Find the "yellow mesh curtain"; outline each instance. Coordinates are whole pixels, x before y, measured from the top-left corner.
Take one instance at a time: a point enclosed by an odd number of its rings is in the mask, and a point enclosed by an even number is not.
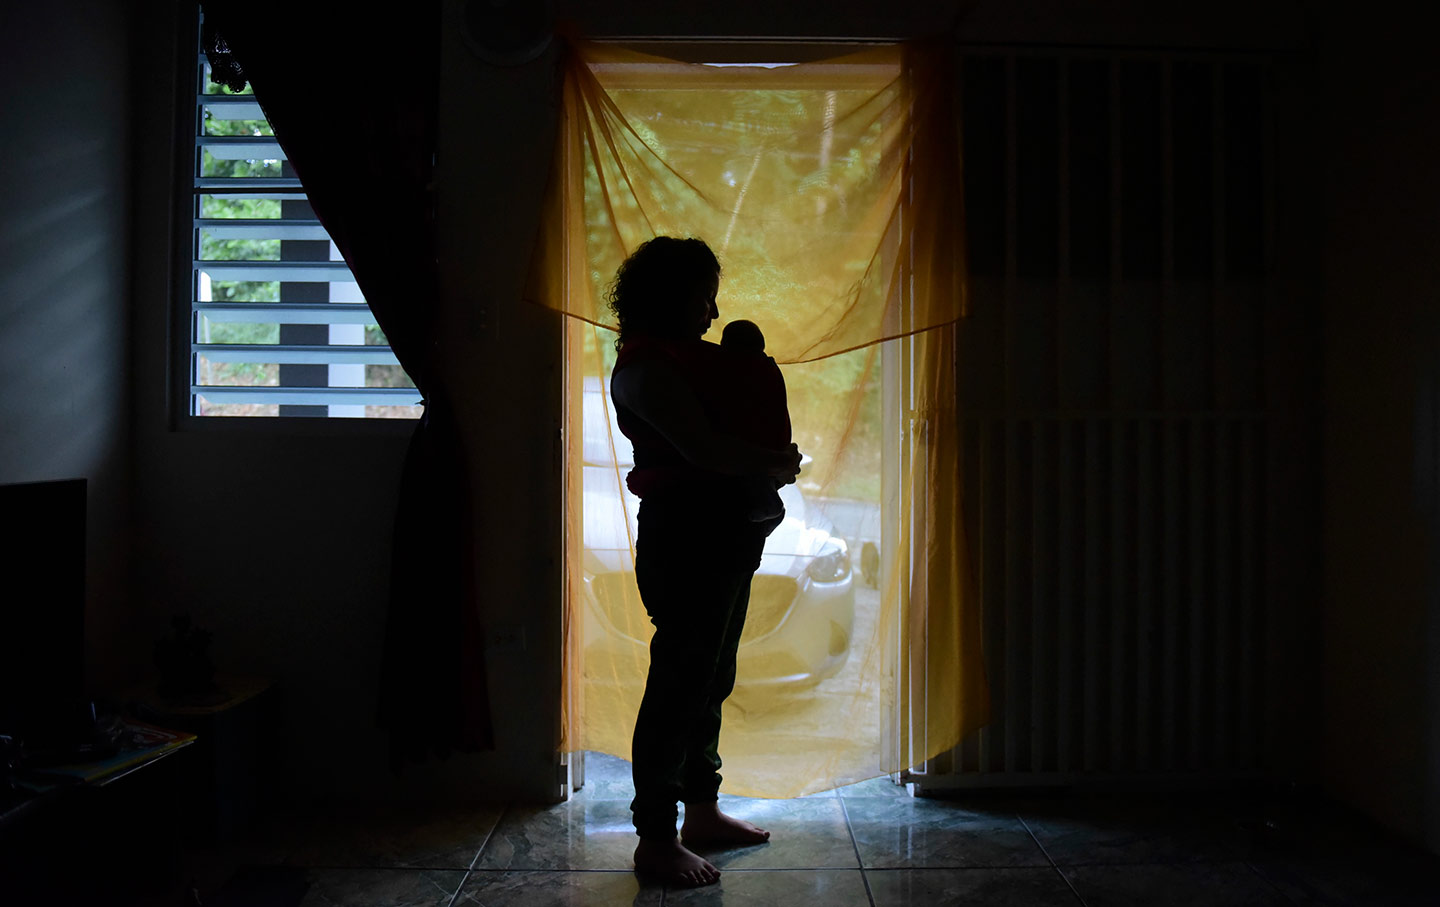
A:
[[[782,491],[788,517],[769,540],[754,582],[734,693],[726,706],[721,743],[726,792],[753,796],[790,797],[910,767],[952,746],[989,719],[976,600],[970,593],[960,512],[953,328],[963,309],[963,241],[952,73],[945,54],[915,47],[879,47],[821,62],[767,67],[684,63],[582,42],[567,53],[561,129],[549,206],[532,275],[531,298],[567,313],[567,573],[562,750],[599,750],[626,757],[648,667],[649,623],[635,585],[633,550],[638,502],[624,487],[631,447],[615,426],[608,385],[616,338],[604,294],[625,255],[656,234],[699,236],[714,248],[724,268],[712,341],[728,320],[756,321],[785,376],[796,443],[809,458],[798,482]],[[693,582],[706,584],[706,551],[696,550]]]

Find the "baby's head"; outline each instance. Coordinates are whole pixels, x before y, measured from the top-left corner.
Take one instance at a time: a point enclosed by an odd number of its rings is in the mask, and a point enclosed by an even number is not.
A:
[[[741,353],[760,355],[765,352],[765,338],[759,327],[753,322],[746,320],[736,320],[728,323],[722,333],[721,344],[722,348]]]

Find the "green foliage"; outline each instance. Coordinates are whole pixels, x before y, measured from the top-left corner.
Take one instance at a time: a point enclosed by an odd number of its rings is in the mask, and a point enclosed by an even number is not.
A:
[[[279,325],[275,323],[225,322],[214,321],[203,317],[201,326],[202,342],[225,344],[277,344],[279,340]]]
[[[208,59],[202,59],[202,65],[205,87],[202,92],[207,95],[248,96],[253,94],[253,89],[248,82],[238,91],[233,91],[226,85],[213,81],[211,76],[212,72]]]
[[[201,200],[201,216],[205,218],[272,219],[279,219],[281,215],[281,207],[279,199],[219,199],[206,194]]]
[[[370,364],[365,366],[365,387],[408,388],[416,386],[400,365],[386,365]]]
[[[216,281],[211,284],[212,300],[228,302],[279,302],[279,282],[274,281],[258,282],[244,282]]]

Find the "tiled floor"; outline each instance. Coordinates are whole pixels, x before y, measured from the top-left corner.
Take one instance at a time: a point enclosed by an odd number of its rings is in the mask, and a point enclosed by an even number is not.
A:
[[[312,905],[518,907],[522,905],[801,905],[805,907],[978,904],[1004,905],[1440,905],[1440,859],[1396,845],[1355,819],[1327,809],[1258,798],[1099,796],[1024,797],[977,794],[954,800],[915,798],[884,778],[792,801],[726,799],[725,808],[773,831],[768,845],[706,854],[724,873],[718,886],[672,891],[640,881],[631,870],[628,763],[591,754],[587,787],[565,804],[440,810],[352,810],[278,822],[268,836],[211,857],[210,873],[238,868],[226,890],[209,892],[204,904]]]

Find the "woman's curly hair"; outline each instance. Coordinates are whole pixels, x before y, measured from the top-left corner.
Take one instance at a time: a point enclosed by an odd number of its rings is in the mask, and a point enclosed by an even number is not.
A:
[[[618,269],[607,298],[608,306],[618,321],[619,335],[616,341],[617,350],[634,334],[674,336],[682,329],[676,317],[684,312],[676,297],[690,292],[721,273],[720,265],[713,251],[701,239],[657,236],[640,245]]]

